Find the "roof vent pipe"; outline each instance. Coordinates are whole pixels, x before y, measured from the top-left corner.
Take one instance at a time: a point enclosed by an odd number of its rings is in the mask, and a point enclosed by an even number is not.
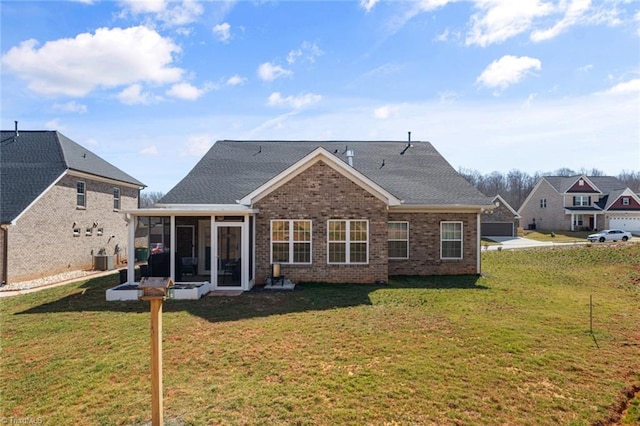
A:
[[[412,144],[411,143],[411,131],[409,131],[408,134],[408,145]]]
[[[349,149],[346,151],[347,161],[349,165],[349,166],[353,167],[353,163],[354,151],[353,149]]]
[[[18,121],[16,121],[18,120],[14,121],[15,125],[15,137],[18,137],[19,136],[18,127]]]

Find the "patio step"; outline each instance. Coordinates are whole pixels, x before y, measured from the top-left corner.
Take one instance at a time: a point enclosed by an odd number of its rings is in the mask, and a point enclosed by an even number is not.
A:
[[[270,276],[266,280],[266,284],[264,288],[270,290],[293,290],[295,287],[295,283],[294,283],[290,280],[287,278],[285,278],[274,283],[273,284]]]

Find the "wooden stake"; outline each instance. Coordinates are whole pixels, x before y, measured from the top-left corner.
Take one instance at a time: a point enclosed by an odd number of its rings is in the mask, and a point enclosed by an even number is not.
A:
[[[591,294],[590,297],[590,332],[593,336],[593,299]]]
[[[163,426],[163,413],[162,370],[162,308],[163,298],[154,298],[150,300],[151,314],[151,365],[152,387],[152,426]]]

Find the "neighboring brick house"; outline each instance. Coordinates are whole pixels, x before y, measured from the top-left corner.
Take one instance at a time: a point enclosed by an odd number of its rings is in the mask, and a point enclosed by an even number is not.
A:
[[[1,131],[0,155],[0,271],[2,282],[8,284],[56,274],[72,270],[92,269],[94,255],[102,249],[115,260],[126,260],[127,224],[121,211],[138,207],[139,190],[145,185],[56,131],[19,131],[15,131]]]
[[[507,237],[513,237],[517,236],[517,229],[519,225],[520,215],[499,195],[497,195],[491,200],[496,207],[492,210],[485,210],[482,215],[481,233],[482,237],[498,236]]]
[[[280,264],[284,275],[294,281],[372,283],[378,280],[388,280],[389,275],[480,274],[480,217],[482,210],[494,208],[491,199],[482,194],[457,173],[429,142],[403,142],[218,141],[188,175],[158,202],[154,208],[128,211],[138,226],[161,227],[155,235],[163,235],[165,269],[178,283],[196,279],[183,276],[183,265],[196,264],[194,274],[211,282],[214,289],[235,289],[248,290],[256,284],[264,284],[272,272],[272,264]],[[135,232],[132,228],[129,238],[130,251],[135,242]]]
[[[640,197],[617,178],[608,176],[594,176],[578,175],[569,177],[557,176],[549,176],[543,177],[539,180],[518,211],[521,217],[521,225],[526,229],[535,229],[551,231],[563,230],[578,231],[587,230],[620,229],[640,234]]]

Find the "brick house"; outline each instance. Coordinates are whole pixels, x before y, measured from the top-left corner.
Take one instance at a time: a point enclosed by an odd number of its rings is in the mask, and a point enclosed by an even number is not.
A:
[[[476,274],[480,272],[480,217],[482,210],[494,208],[492,202],[461,177],[428,142],[392,142],[228,141],[217,141],[191,172],[152,208],[127,211],[137,228],[149,228],[150,237],[163,235],[161,246],[165,249],[163,270],[177,282],[201,279],[210,280],[213,289],[250,289],[256,284],[264,284],[272,272],[272,264],[279,264],[284,275],[294,281],[372,283],[378,280],[387,280],[390,275],[427,275]],[[130,228],[129,251],[135,243],[137,232]],[[189,276],[184,275],[184,266],[189,267]],[[131,265],[128,276],[134,276]]]
[[[620,229],[640,234],[640,197],[617,178],[609,176],[594,176],[578,175],[569,177],[557,176],[546,176],[541,178],[527,197],[518,211],[521,217],[521,224],[526,229],[535,229],[551,231],[566,230],[573,231],[615,229]]]
[[[495,206],[494,210],[485,210],[482,215],[481,233],[482,237],[495,236],[517,237],[517,230],[519,223],[520,215],[499,195],[492,197],[492,201]]]
[[[92,269],[95,255],[102,249],[116,261],[126,259],[127,225],[120,211],[136,208],[142,183],[56,131],[17,131],[17,123],[15,131],[1,131],[0,152],[0,272],[2,282],[8,284],[47,276],[72,270]]]

